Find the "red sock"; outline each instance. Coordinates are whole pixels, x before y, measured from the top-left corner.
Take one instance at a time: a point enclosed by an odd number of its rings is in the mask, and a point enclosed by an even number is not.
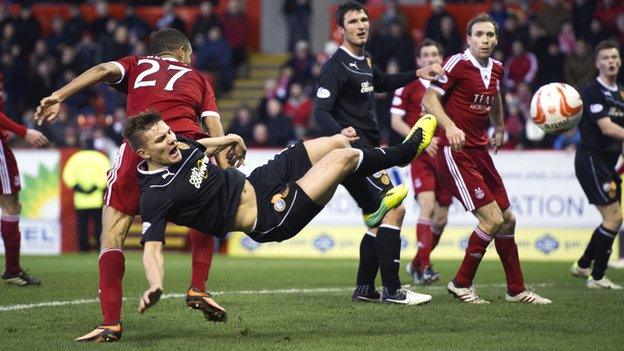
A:
[[[436,248],[439,243],[441,236],[442,233],[441,233],[440,229],[435,226],[432,225],[431,228],[432,238],[432,242],[431,251],[432,251]]]
[[[204,234],[196,230],[192,229],[190,233],[191,248],[192,254],[192,269],[191,286],[196,288],[203,292],[206,288],[206,282],[211,266],[214,249],[214,236]]]
[[[109,325],[114,324],[119,322],[121,318],[122,298],[122,281],[125,270],[125,258],[122,249],[106,249],[101,252],[99,259],[99,271],[100,275],[99,280],[99,296],[100,304],[103,316],[103,325]]]
[[[494,240],[496,249],[503,265],[506,277],[508,293],[513,296],[524,291],[525,289],[522,272],[519,261],[519,257],[516,243],[515,242],[513,233],[509,235],[498,233]]]
[[[19,263],[20,249],[20,239],[19,223],[20,215],[0,215],[0,229],[5,248],[5,259],[6,263],[5,268],[5,273],[13,275],[19,274],[22,271]]]
[[[461,287],[468,287],[471,285],[479,265],[486,251],[487,247],[493,238],[477,227],[476,227],[470,236],[465,256],[457,273],[454,280],[456,286]]]
[[[430,255],[432,242],[431,225],[431,221],[429,220],[419,219],[417,223],[417,229],[418,249],[417,254],[415,259],[418,267],[422,270],[426,266],[430,266]]]

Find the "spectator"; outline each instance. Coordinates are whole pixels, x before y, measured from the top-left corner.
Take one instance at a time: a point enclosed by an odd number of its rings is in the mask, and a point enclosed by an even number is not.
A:
[[[285,101],[287,98],[288,91],[290,84],[292,81],[293,74],[293,70],[289,65],[284,65],[280,67],[279,75],[277,82],[277,86],[275,92],[277,98],[281,101]]]
[[[277,87],[277,79],[270,78],[265,80],[264,85],[264,91],[263,95],[260,100],[257,107],[257,115],[260,122],[264,122],[268,117],[267,112],[266,114],[268,101],[277,97],[276,93]]]
[[[545,33],[545,31],[535,22],[529,22],[528,27],[528,39],[525,46],[527,50],[533,53],[539,57],[543,55],[546,50],[547,44],[549,40],[556,39],[556,37],[549,38]]]
[[[182,32],[182,33],[186,33],[186,30],[184,21],[178,17],[175,11],[175,7],[173,1],[165,1],[162,6],[163,16],[157,20],[156,24],[156,28],[159,30],[165,28],[173,28],[178,30]]]
[[[103,35],[107,35],[107,27],[110,20],[112,19],[109,14],[109,9],[107,1],[100,0],[95,3],[96,19],[89,24],[91,34],[92,34],[97,41],[99,41]]]
[[[64,35],[64,26],[65,24],[62,18],[58,16],[52,17],[50,31],[45,39],[45,42],[49,50],[54,56],[58,57],[62,49],[60,45],[66,46],[68,43],[68,39]]]
[[[270,147],[269,143],[269,136],[267,126],[263,123],[256,123],[253,128],[253,137],[250,143],[250,147],[259,148],[263,148]]]
[[[525,117],[522,113],[519,107],[519,101],[512,101],[507,104],[507,113],[505,119],[506,132],[508,139],[503,148],[510,149],[520,149],[524,147],[523,142],[524,138],[525,122]]]
[[[570,22],[563,23],[563,25],[560,33],[558,37],[559,45],[561,52],[567,55],[572,54],[575,50],[576,40],[575,36],[574,31]]]
[[[76,57],[78,61],[82,67],[92,67],[95,63],[96,59],[99,54],[101,50],[99,45],[94,42],[91,33],[85,32],[80,41],[75,47]]]
[[[247,47],[248,23],[243,5],[241,0],[228,0],[225,13],[220,17],[220,22],[223,29],[223,35],[230,44],[233,51],[233,63],[236,69],[240,69],[241,65],[245,64],[247,60]]]
[[[581,37],[590,31],[590,25],[596,5],[594,0],[572,0],[572,22],[576,37]]]
[[[35,16],[34,16],[30,5],[22,5],[19,18],[15,22],[16,38],[24,53],[29,54],[33,48],[34,43],[41,37],[41,25]]]
[[[337,43],[332,40],[330,40],[325,43],[323,47],[323,51],[316,56],[316,61],[321,65],[323,64],[338,50],[339,46]]]
[[[564,70],[565,56],[560,50],[560,47],[557,41],[551,39],[548,44],[546,53],[539,59],[539,72],[538,77],[539,81],[537,85],[541,86],[553,82],[565,82]]]
[[[115,28],[114,33],[113,40],[108,51],[108,57],[112,60],[118,58],[127,56],[130,52],[131,48],[129,43],[128,32],[127,27],[120,25]]]
[[[284,0],[282,10],[286,20],[288,40],[287,47],[289,52],[292,52],[295,47],[295,44],[301,41],[310,42],[310,19],[312,10],[311,7],[311,0]]]
[[[246,143],[252,143],[253,141],[254,120],[250,109],[245,105],[240,105],[237,109],[234,114],[232,123],[227,131],[227,135],[231,133],[241,136]]]
[[[126,112],[125,107],[117,107],[112,115],[107,116],[105,129],[104,131],[107,137],[118,145],[122,143],[123,139],[122,134],[124,124],[126,120]]]
[[[290,118],[296,135],[300,140],[306,136],[309,125],[313,104],[312,100],[307,96],[303,94],[303,86],[299,83],[296,82],[291,84],[289,97],[284,106],[284,114]]]
[[[461,52],[464,45],[464,41],[460,36],[455,25],[455,22],[453,18],[449,16],[441,17],[440,24],[440,36],[435,40],[442,45],[444,53],[454,53]],[[413,52],[413,46],[411,51],[409,52]]]
[[[314,57],[310,51],[310,48],[308,43],[304,41],[300,41],[296,44],[293,57],[286,63],[292,70],[293,74],[291,79],[295,82],[298,82],[302,84],[306,84],[312,80],[312,67],[315,61]]]
[[[376,23],[377,24],[385,28],[384,32],[388,31],[392,24],[396,23],[400,26],[400,30],[404,31],[408,28],[408,24],[407,17],[402,13],[398,7],[398,0],[383,0],[384,10],[380,17]]]
[[[219,21],[218,16],[213,12],[214,8],[212,3],[208,1],[204,1],[200,3],[198,10],[198,14],[192,29],[192,38],[194,38],[200,34],[206,35],[211,28],[214,27],[219,26]]]
[[[425,37],[430,38],[439,42],[439,38],[441,37],[441,22],[443,17],[450,17],[455,23],[455,20],[451,14],[445,10],[445,0],[431,0],[431,13],[429,18],[427,19],[425,33]]]
[[[148,35],[152,30],[150,25],[136,14],[136,6],[129,4],[126,6],[123,19],[120,21],[120,25],[125,26],[130,34],[136,36],[139,40],[143,40],[147,39]]]
[[[509,89],[514,89],[519,82],[523,82],[531,87],[538,71],[538,62],[535,54],[526,51],[522,42],[517,40],[512,43],[512,55],[505,62],[505,86]]]
[[[609,39],[609,34],[604,30],[603,25],[597,18],[592,18],[590,25],[590,29],[589,33],[586,33],[585,38],[589,43],[593,47],[599,43],[605,40]]]
[[[284,147],[296,139],[296,137],[291,120],[282,113],[282,105],[280,101],[276,99],[270,99],[267,104],[267,113],[268,117],[265,122],[268,133],[268,140],[267,145],[273,147]]]
[[[503,1],[499,0],[494,0],[491,5],[491,9],[489,13],[493,20],[498,24],[499,28],[503,28],[508,16],[508,14],[504,4]]]
[[[210,27],[207,37],[198,49],[196,56],[196,63],[198,68],[212,72],[217,76],[220,88],[226,92],[231,90],[235,75],[232,60],[232,50],[229,44],[221,35],[221,30],[218,26]]]
[[[581,141],[580,131],[575,127],[557,136],[556,137],[553,143],[553,149],[558,150],[575,151]]]
[[[596,6],[595,13],[594,11],[593,17],[601,22],[602,26],[606,32],[612,33],[615,29],[616,19],[619,14],[624,12],[624,5],[621,1],[611,0],[598,0]]]
[[[69,17],[64,27],[64,36],[67,40],[69,45],[75,45],[82,39],[83,35],[87,28],[87,24],[83,18],[76,4],[71,4],[69,8]]]
[[[623,12],[617,17],[616,22],[616,34],[615,34],[621,48],[624,48],[624,12]]]
[[[17,42],[15,30],[15,26],[11,23],[6,23],[3,28],[2,33],[2,37],[0,41],[0,52],[4,54],[11,52],[13,46],[17,45]]]
[[[581,90],[585,83],[586,83],[593,79],[595,75],[594,72],[595,69],[594,64],[594,58],[587,42],[583,40],[578,40],[575,53],[567,57],[565,61],[564,68],[565,81],[579,91]]]
[[[557,37],[562,27],[563,23],[571,21],[571,13],[566,4],[561,0],[544,0],[541,9],[536,14],[536,22],[545,32],[546,37],[553,38]]]
[[[39,104],[40,100],[49,95],[54,87],[54,80],[52,76],[52,65],[51,60],[47,59],[39,62],[36,68],[36,72],[29,78],[29,92],[27,96],[27,106],[30,108],[36,108]]]

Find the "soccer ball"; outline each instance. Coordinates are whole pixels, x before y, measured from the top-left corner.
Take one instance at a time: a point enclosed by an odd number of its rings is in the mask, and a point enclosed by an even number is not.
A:
[[[539,88],[532,98],[530,108],[530,112],[532,120],[535,124],[547,133],[563,132],[574,128],[578,123],[582,115],[583,105],[580,95],[573,87],[564,83],[550,83]]]

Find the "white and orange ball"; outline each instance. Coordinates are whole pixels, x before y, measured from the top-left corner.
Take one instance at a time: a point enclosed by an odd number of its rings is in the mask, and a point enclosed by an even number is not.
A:
[[[547,133],[554,133],[566,131],[573,128],[577,125],[581,118],[583,110],[583,103],[580,95],[577,90],[565,83],[550,83],[539,88],[533,96],[531,101],[530,112],[532,120],[535,124]]]

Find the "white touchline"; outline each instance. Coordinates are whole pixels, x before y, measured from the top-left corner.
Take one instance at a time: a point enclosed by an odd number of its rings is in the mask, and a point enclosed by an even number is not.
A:
[[[211,292],[212,296],[219,295],[259,295],[282,294],[307,294],[330,293],[350,291],[353,290],[353,287],[330,287],[328,288],[300,288],[278,289],[251,290],[223,291]],[[0,306],[0,312],[6,312],[45,307],[51,307],[71,305],[77,305],[95,303],[100,301],[97,299],[78,299],[76,300],[43,302],[30,304],[20,304]],[[161,299],[182,298],[187,294],[173,293],[161,295]],[[416,290],[439,290],[446,289],[446,286],[419,286]],[[558,285],[553,283],[540,283],[536,284],[532,284],[533,287],[548,287]],[[505,284],[480,284],[476,287],[505,287]],[[123,300],[128,300],[128,297],[124,297]],[[138,300],[138,296],[135,298]]]

